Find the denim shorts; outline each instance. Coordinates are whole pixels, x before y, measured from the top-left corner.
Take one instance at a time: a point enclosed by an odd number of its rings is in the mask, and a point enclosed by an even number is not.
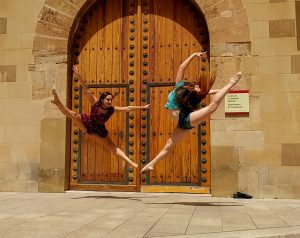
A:
[[[190,124],[190,113],[193,111],[181,110],[179,114],[178,123],[178,127],[182,129],[191,129],[195,127]]]

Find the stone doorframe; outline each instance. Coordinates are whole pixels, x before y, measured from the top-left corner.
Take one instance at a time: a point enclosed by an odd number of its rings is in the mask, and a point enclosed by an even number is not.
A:
[[[66,122],[61,113],[52,106],[49,99],[53,85],[57,90],[60,98],[64,99],[63,102],[70,106],[70,78],[71,74],[70,55],[70,45],[73,40],[73,35],[80,19],[86,11],[97,0],[46,0],[38,18],[36,28],[36,35],[34,39],[33,46],[34,63],[29,66],[30,75],[32,79],[32,91],[33,99],[40,100],[45,100],[45,117],[41,123],[41,156],[39,178],[39,192],[61,192],[68,190],[69,178],[69,157],[70,153],[69,144],[69,121]],[[250,55],[250,30],[246,10],[242,0],[185,0],[193,3],[203,14],[207,22],[210,36],[211,54],[211,65],[216,68],[219,77],[225,76],[224,63],[225,57],[239,68],[240,60],[236,57],[246,55]],[[212,193],[214,193],[214,183],[217,191],[220,172],[216,165],[212,162]],[[231,171],[224,171],[236,173],[236,187],[237,185],[237,174],[238,170],[237,166]],[[212,147],[212,161],[214,160],[214,151]],[[54,132],[49,136],[49,131]]]

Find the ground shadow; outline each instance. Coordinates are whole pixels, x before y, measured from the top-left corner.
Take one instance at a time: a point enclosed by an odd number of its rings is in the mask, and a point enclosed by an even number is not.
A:
[[[233,202],[168,202],[170,203],[164,202],[145,202],[145,204],[164,205],[168,205],[172,204],[175,205],[194,206],[204,206],[202,207],[209,206],[215,206],[219,207],[228,206],[242,206],[244,205],[239,203]],[[98,199],[110,199],[121,200],[125,200],[142,201],[142,199],[153,198],[158,198],[157,196],[155,197],[137,197],[119,196],[86,196],[82,197],[72,198],[73,199],[86,199],[84,198],[91,199],[89,198]]]
[[[241,204],[233,202],[215,202],[171,202],[169,203],[145,203],[148,204],[169,204],[191,206],[222,206],[243,206],[243,204]]]
[[[143,201],[140,199],[145,198],[158,198],[156,197],[127,197],[121,196],[123,197],[119,196],[121,197],[115,196],[86,196],[82,197],[72,198],[73,199],[82,199],[87,198],[102,199],[113,199],[118,200],[122,199],[124,200],[128,200]]]

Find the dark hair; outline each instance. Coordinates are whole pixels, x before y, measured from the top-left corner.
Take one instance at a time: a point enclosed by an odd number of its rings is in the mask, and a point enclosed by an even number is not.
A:
[[[107,96],[111,95],[112,97],[112,99],[115,99],[113,98],[119,94],[119,92],[114,94],[114,95],[110,92],[106,91],[106,92],[101,93],[99,98],[99,102],[102,104],[102,100],[104,100]]]
[[[178,103],[182,108],[182,109],[193,110],[191,111],[198,109],[199,107],[199,103],[206,97],[201,95],[191,86],[193,85],[187,85],[189,86],[180,87],[175,90],[176,95],[176,99]]]
[[[210,77],[209,72],[203,72],[205,73],[201,73],[199,79],[197,79],[195,83],[190,83],[189,85],[182,87],[177,88],[175,91],[176,95],[176,99],[180,106],[184,109],[191,110],[195,110],[199,108],[199,106],[200,102],[204,99],[209,92],[214,82],[216,77],[216,73],[212,73]],[[199,93],[195,89],[195,84],[199,85],[199,86],[201,90]]]

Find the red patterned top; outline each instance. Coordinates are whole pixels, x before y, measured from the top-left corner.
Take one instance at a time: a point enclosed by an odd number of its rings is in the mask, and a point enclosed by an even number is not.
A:
[[[81,118],[84,125],[85,125],[88,134],[96,134],[100,136],[101,137],[106,137],[108,133],[108,132],[105,126],[105,122],[108,121],[111,116],[114,112],[114,107],[112,106],[108,108],[106,112],[104,112],[104,113],[100,111],[101,105],[102,104],[98,101],[92,106],[91,110],[90,115],[85,114],[81,114]]]

